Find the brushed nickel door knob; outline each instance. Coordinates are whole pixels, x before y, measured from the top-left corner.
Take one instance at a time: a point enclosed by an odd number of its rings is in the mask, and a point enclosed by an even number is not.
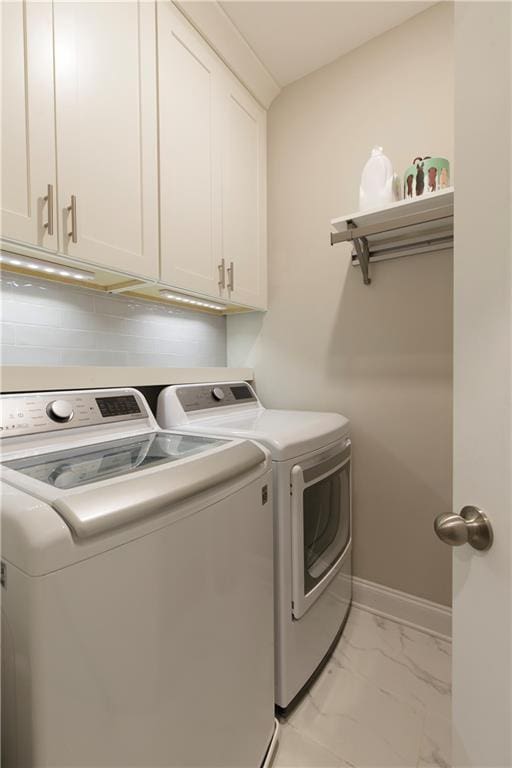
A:
[[[442,514],[437,516],[434,522],[434,529],[436,534],[443,542],[453,546],[459,546],[468,543],[474,548],[481,551],[489,549],[493,542],[493,532],[491,524],[486,514],[481,510],[473,506],[465,506],[459,514]]]

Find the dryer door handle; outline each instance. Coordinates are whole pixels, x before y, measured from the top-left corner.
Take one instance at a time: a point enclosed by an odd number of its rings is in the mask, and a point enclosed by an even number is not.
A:
[[[342,451],[317,464],[304,468],[300,465],[296,465],[302,472],[304,486],[306,486],[319,481],[320,479],[336,472],[348,462],[351,458],[351,442],[348,438],[345,443]]]

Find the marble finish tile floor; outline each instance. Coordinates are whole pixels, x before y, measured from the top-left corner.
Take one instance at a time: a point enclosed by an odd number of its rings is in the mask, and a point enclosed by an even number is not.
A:
[[[448,642],[370,613],[353,608],[343,634],[330,660],[306,696],[281,724],[280,741],[273,768],[451,768],[450,722],[451,696],[451,646]]]

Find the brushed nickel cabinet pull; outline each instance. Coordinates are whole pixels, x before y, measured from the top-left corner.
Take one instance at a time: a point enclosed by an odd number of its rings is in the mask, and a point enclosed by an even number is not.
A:
[[[226,269],[225,271],[225,259],[223,258],[218,266],[219,274],[219,279],[218,284],[219,288],[224,289],[225,289],[226,285],[225,276]]]
[[[47,231],[49,236],[54,234],[54,209],[53,188],[53,184],[47,184],[47,195],[43,199],[47,202],[48,218],[47,222],[43,226]]]
[[[227,269],[228,279],[228,284],[227,286],[229,291],[234,291],[234,264],[231,260],[230,265]]]
[[[77,243],[78,239],[77,234],[77,219],[76,196],[72,194],[71,199],[71,205],[66,209],[71,212],[71,231],[67,233],[69,237],[71,237],[73,243]]]

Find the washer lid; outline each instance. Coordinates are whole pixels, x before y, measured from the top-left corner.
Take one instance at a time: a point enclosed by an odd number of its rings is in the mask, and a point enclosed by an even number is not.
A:
[[[55,509],[79,540],[115,530],[122,526],[144,522],[153,515],[172,512],[175,505],[228,481],[235,481],[257,467],[265,465],[266,455],[261,448],[248,441],[226,441],[193,435],[182,435],[174,433],[151,433],[118,440],[4,462],[4,477],[5,481],[45,501]]]
[[[127,475],[152,467],[168,464],[222,445],[223,441],[205,437],[167,432],[147,432],[117,439],[37,454],[3,462],[3,466],[58,489],[67,490],[116,477]]]
[[[323,412],[260,409],[248,409],[243,412],[197,420],[186,427],[180,426],[181,430],[228,437],[235,437],[255,440],[266,446],[270,451],[273,459],[279,461],[287,460],[314,451],[342,438],[347,434],[350,421],[340,414]]]
[[[265,454],[253,443],[245,441],[236,445],[229,445],[221,451],[208,454],[193,461],[181,463],[152,474],[129,477],[123,484],[110,485],[64,496],[53,502],[53,506],[74,532],[77,538],[89,537],[142,519],[155,514],[168,512],[173,506],[222,483],[239,477],[265,462]]]

